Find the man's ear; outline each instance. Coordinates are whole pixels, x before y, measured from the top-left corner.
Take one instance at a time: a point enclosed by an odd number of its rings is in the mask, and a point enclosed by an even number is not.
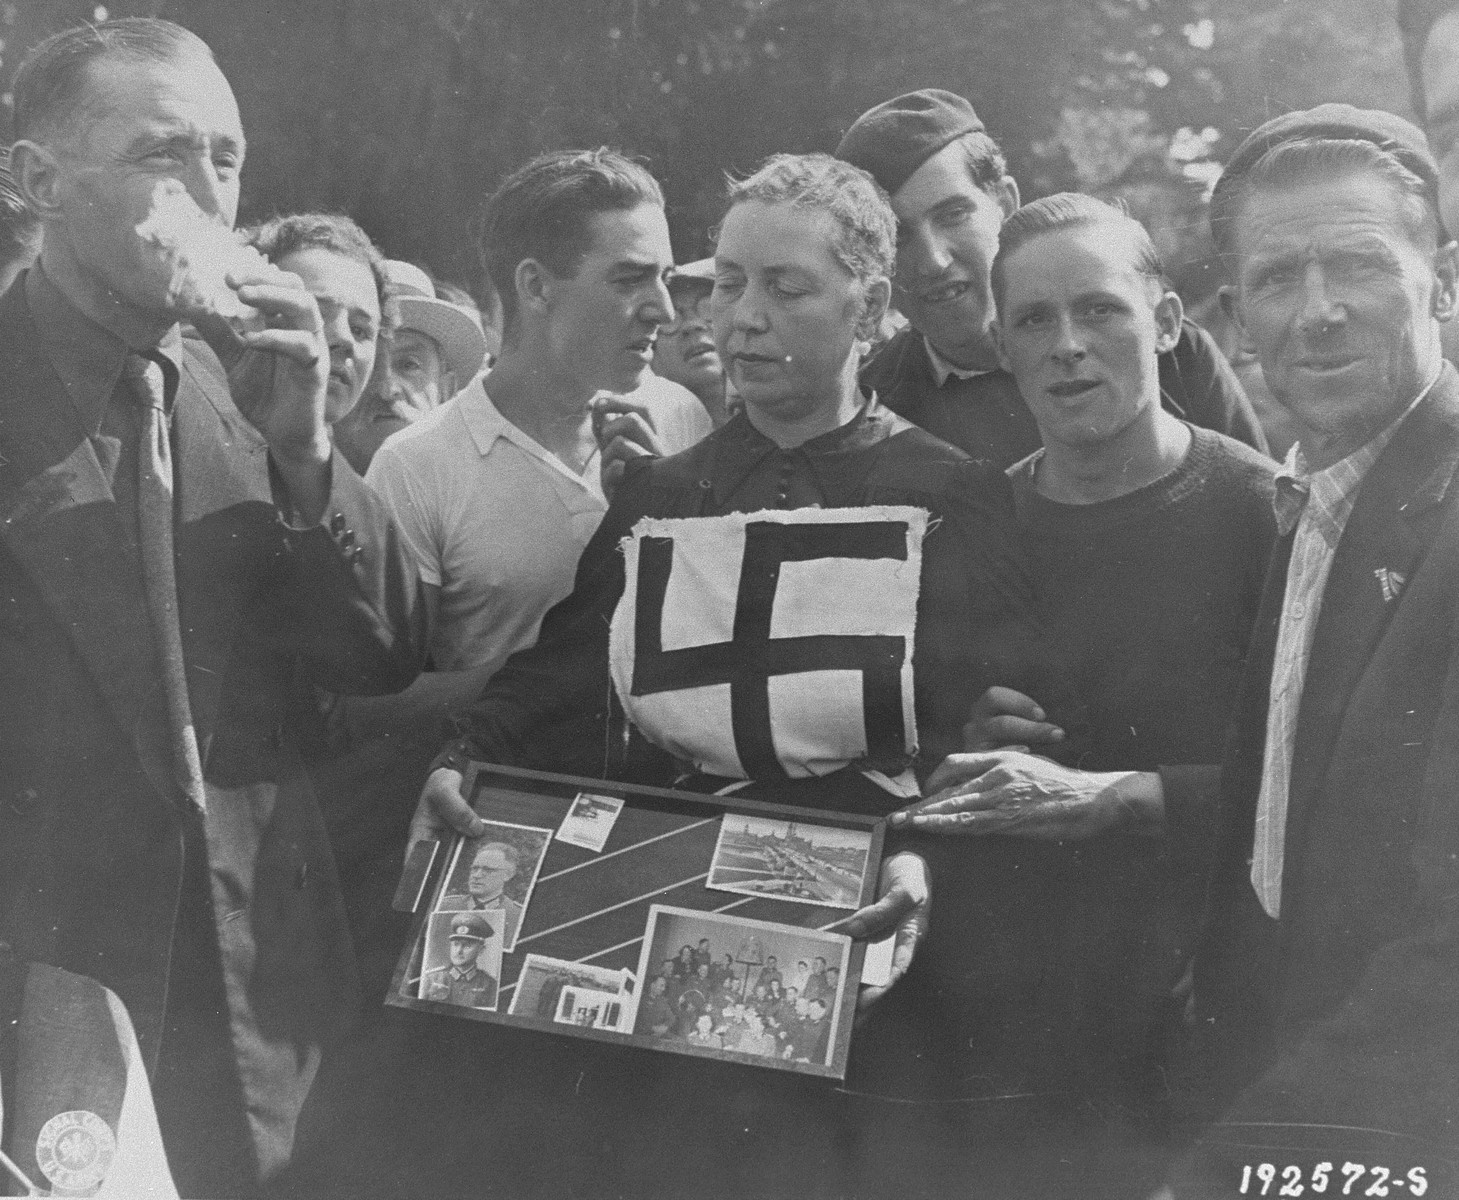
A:
[[[21,195],[32,212],[43,219],[58,214],[60,209],[59,184],[59,163],[55,154],[51,149],[29,140],[19,140],[11,146],[9,167]]]
[[[514,282],[517,293],[519,314],[526,311],[545,312],[549,306],[551,298],[553,275],[545,265],[532,257],[520,261],[514,271]]]
[[[1436,283],[1432,306],[1432,315],[1441,322],[1452,320],[1459,308],[1459,243],[1451,241],[1436,250],[1433,269]]]
[[[1020,207],[1020,195],[1017,181],[1010,175],[1006,175],[989,189],[1000,208],[1005,220]]]
[[[1247,332],[1242,317],[1238,288],[1234,285],[1222,285],[1217,292],[1222,311],[1232,325],[1238,336],[1238,348],[1245,353],[1254,355],[1256,349]]]
[[[1012,373],[1010,362],[1005,346],[1001,319],[995,319],[990,327],[990,331],[999,365],[1003,370]]]
[[[858,318],[856,331],[858,339],[866,341],[874,341],[878,333],[882,321],[886,314],[890,302],[891,286],[889,279],[882,275],[865,286],[861,312]]]
[[[1173,349],[1179,340],[1184,313],[1181,298],[1173,291],[1164,291],[1155,305],[1153,309],[1157,330],[1156,350],[1162,353]]]

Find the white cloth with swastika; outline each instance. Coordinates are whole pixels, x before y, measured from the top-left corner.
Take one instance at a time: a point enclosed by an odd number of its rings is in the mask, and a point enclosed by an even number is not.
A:
[[[630,720],[650,741],[706,773],[732,778],[747,778],[735,737],[730,683],[715,682],[634,696],[640,562],[645,537],[672,541],[672,560],[661,613],[656,617],[663,653],[733,642],[747,528],[756,523],[853,526],[887,522],[905,527],[905,558],[818,558],[780,562],[768,634],[771,642],[802,637],[899,637],[905,640],[900,666],[901,753],[909,761],[917,749],[912,657],[927,511],[911,506],[869,506],[856,508],[777,510],[688,519],[643,518],[624,541],[626,586],[610,627],[610,667],[616,691]],[[906,762],[869,762],[861,670],[810,669],[786,674],[770,673],[765,683],[775,756],[791,779],[822,776],[853,763],[897,772]]]

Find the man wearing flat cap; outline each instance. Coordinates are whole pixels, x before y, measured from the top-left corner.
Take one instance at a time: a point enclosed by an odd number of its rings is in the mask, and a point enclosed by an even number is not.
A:
[[[1214,190],[1211,227],[1231,280],[1221,297],[1277,400],[1292,413],[1301,435],[1276,480],[1279,531],[1221,780],[1222,825],[1208,927],[1196,957],[1195,1014],[1207,1065],[1206,1098],[1219,1123],[1177,1173],[1173,1191],[1181,1197],[1239,1194],[1244,1164],[1292,1167],[1315,1193],[1322,1170],[1335,1177],[1344,1164],[1366,1164],[1357,1195],[1378,1184],[1451,1196],[1459,1111],[1459,487],[1459,374],[1441,358],[1440,331],[1456,302],[1455,247],[1440,235],[1436,165],[1419,130],[1394,115],[1330,104],[1267,121],[1237,149]]]
[[[477,911],[451,915],[448,944],[450,963],[426,972],[421,995],[423,999],[466,1007],[491,1010],[496,1008],[498,979],[479,964],[479,958],[487,943],[497,936],[496,930],[487,917]]]
[[[911,324],[876,353],[861,378],[894,411],[973,456],[1006,468],[1040,448],[1039,431],[1010,374],[999,368],[991,330],[995,315],[990,275],[1002,221],[1019,206],[1019,190],[998,147],[966,98],[938,89],[924,89],[888,100],[861,115],[842,138],[835,155],[869,172],[889,194],[899,222],[894,302]],[[1265,452],[1265,435],[1231,368],[1210,336],[1185,320],[1175,347],[1160,357],[1161,402],[1175,415],[1231,436]]]

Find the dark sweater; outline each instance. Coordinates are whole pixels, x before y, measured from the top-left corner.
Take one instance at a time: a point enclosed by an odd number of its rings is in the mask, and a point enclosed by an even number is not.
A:
[[[932,849],[938,916],[914,971],[920,982],[887,1007],[902,1011],[902,1030],[884,1030],[905,1057],[922,1057],[942,1078],[908,1084],[964,1096],[1024,1090],[1040,1095],[1099,1096],[1099,1103],[1146,1104],[1160,1055],[1165,999],[1192,950],[1214,838],[1214,813],[1174,812],[1166,839],[1121,834],[1062,844],[1011,838],[951,839]],[[1195,427],[1187,458],[1165,478],[1114,500],[1085,506],[1056,503],[1035,493],[1027,467],[1012,470],[1015,507],[1046,631],[1044,667],[1078,697],[1074,713],[1056,715],[1071,735],[1053,756],[1089,770],[1216,771],[1275,532],[1270,500],[1275,464],[1227,437]],[[926,1045],[906,1046],[906,1029],[916,1023],[929,1030]]]
[[[1016,508],[1046,627],[1051,671],[1077,695],[1083,719],[1057,757],[1087,770],[1209,770],[1220,761],[1275,535],[1271,498],[1275,464],[1227,437],[1193,426],[1191,447],[1180,466],[1156,482],[1109,501],[1083,505],[1054,502],[1035,491],[1032,460],[1011,470]],[[1215,839],[1215,812],[1173,813],[1165,839],[1117,833],[1086,842],[1036,848],[1022,859],[1030,913],[1042,912],[1040,943],[1045,963],[1039,1006],[1060,1048],[1059,1071],[1082,1076],[1091,1088],[1137,1099],[1163,1056],[1161,1024],[1165,998],[1189,959],[1199,923]]]
[[[1089,770],[1154,770],[1161,766],[1219,762],[1274,535],[1271,495],[1275,464],[1227,437],[1193,426],[1191,447],[1179,467],[1154,483],[1109,501],[1080,505],[1055,502],[1035,491],[1030,460],[1010,470],[1018,518],[1048,633],[1047,649],[1054,669],[1082,701],[1086,723],[1060,759]]]

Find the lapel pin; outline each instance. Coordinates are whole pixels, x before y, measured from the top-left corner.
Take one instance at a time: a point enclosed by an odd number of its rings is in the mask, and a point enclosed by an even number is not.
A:
[[[1382,593],[1385,602],[1390,603],[1398,597],[1406,581],[1405,576],[1387,568],[1381,567],[1375,569],[1373,573],[1378,580]]]

